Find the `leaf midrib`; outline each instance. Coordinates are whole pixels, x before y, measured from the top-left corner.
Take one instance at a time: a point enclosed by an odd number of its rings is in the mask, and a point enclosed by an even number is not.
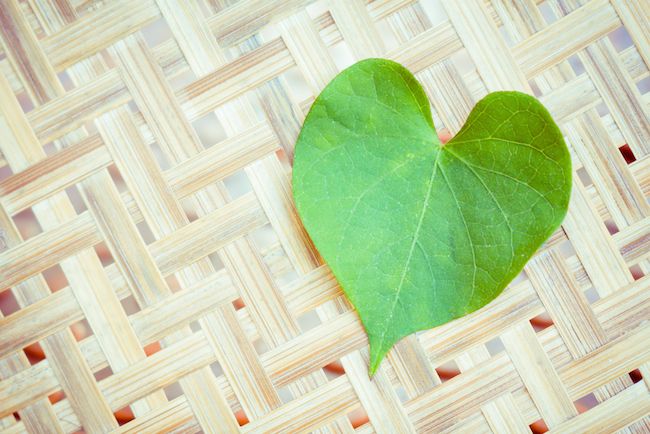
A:
[[[385,323],[387,325],[391,323],[395,310],[404,282],[409,267],[413,252],[417,243],[424,218],[428,205],[432,190],[434,180],[438,170],[440,155],[441,157],[443,151],[441,146],[437,149],[438,153],[434,161],[430,178],[428,184],[427,194],[425,196],[420,214],[409,250],[404,268],[395,294],[389,312],[389,314]],[[387,327],[384,327],[380,339],[379,348],[382,349],[386,333]]]

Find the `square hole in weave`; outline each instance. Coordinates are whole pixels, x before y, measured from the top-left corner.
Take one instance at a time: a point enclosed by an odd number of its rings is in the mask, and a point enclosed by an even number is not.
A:
[[[546,424],[543,419],[539,419],[528,426],[533,434],[542,434],[548,432],[548,428]]]
[[[29,96],[25,92],[21,92],[15,95],[17,100],[18,101],[21,108],[26,115],[34,109],[34,105]]]
[[[216,272],[224,269],[225,267],[220,257],[218,252],[214,252],[210,254],[209,253],[208,257],[215,271]]]
[[[66,194],[68,197],[76,213],[80,214],[87,210],[87,207],[84,200],[81,195],[79,191],[75,185],[71,185],[65,189]]]
[[[0,182],[3,181],[13,175],[13,170],[12,172],[11,168],[7,165],[3,166],[0,166]],[[1,153],[0,151],[0,155],[2,155]]]
[[[113,414],[116,420],[120,426],[125,424],[131,421],[135,418],[134,414],[130,406],[127,406],[120,409],[116,410]]]
[[[225,131],[219,120],[214,112],[209,112],[208,114],[192,122],[192,124],[201,142],[206,149],[211,147],[227,138],[226,132]]]
[[[170,401],[182,395],[183,395],[183,391],[179,383],[175,382],[163,388],[163,390],[168,400]]]
[[[76,340],[79,342],[88,337],[93,335],[93,332],[87,320],[85,318],[72,324],[70,328]]]
[[[590,304],[592,304],[599,300],[600,300],[600,296],[598,292],[595,287],[592,286],[590,287],[584,291],[584,294],[587,300]]]
[[[553,324],[552,318],[545,312],[530,319],[530,322],[536,332],[540,332]]]
[[[257,353],[257,354],[261,356],[269,350],[269,348],[265,341],[261,338],[258,338],[252,342],[253,346]]]
[[[136,226],[141,237],[144,243],[148,245],[155,241],[155,238],[150,228],[144,220],[136,224]]]
[[[144,354],[148,357],[154,355],[162,349],[162,346],[159,341],[155,341],[147,344],[143,347]]]
[[[95,124],[94,120],[87,120],[83,125],[83,129],[86,129],[85,133],[90,136],[90,135],[99,134],[99,133]]]
[[[627,48],[633,45],[632,39],[625,27],[621,26],[608,34],[608,38],[616,50],[617,52],[621,52]]]
[[[240,409],[234,412],[234,415],[236,419],[239,426],[244,426],[248,424],[249,423],[249,419],[243,409],[240,408]]]
[[[55,265],[45,270],[41,273],[46,282],[51,292],[55,292],[59,290],[64,288],[69,285],[67,278],[60,265],[56,264]]]
[[[74,89],[75,87],[74,83],[69,75],[66,71],[62,71],[57,74],[57,76],[59,81],[62,85],[65,91],[69,91]]]
[[[209,365],[211,366],[210,367],[211,371],[216,378],[218,378],[223,375],[224,375],[224,372],[222,367],[219,362],[216,361]]]
[[[545,0],[538,4],[539,11],[541,12],[542,16],[547,24],[550,24],[556,21],[557,21],[557,17],[549,4],[547,0]]]
[[[537,98],[541,97],[542,93],[540,89],[535,80],[529,80],[528,82],[533,92],[534,96],[539,97]]]
[[[49,142],[43,145],[43,149],[46,155],[47,156],[51,156],[55,154],[59,151],[59,149],[55,144],[54,142]]]
[[[190,328],[194,333],[198,332],[202,330],[202,328],[198,320],[194,320],[196,321],[191,321],[189,324]]]
[[[47,397],[51,404],[55,404],[58,402],[62,401],[66,397],[65,393],[61,390],[59,390],[55,392],[47,396]]]
[[[641,94],[641,95],[645,95],[646,93],[650,92],[650,76],[642,79],[636,83],[637,88]]]
[[[596,106],[596,110],[598,114],[601,118],[606,116],[611,113],[610,112],[608,107],[603,101]],[[604,119],[603,122],[606,126],[608,124],[607,123]]]
[[[20,235],[23,240],[27,240],[43,232],[43,231],[36,217],[31,208],[26,208],[13,216],[12,218],[17,228]]]
[[[635,281],[640,279],[644,277],[644,273],[639,264],[635,264],[628,268],[629,269]]]
[[[105,63],[107,71],[116,68],[116,63],[112,56],[110,54],[107,48],[100,50],[97,53],[97,58]]]
[[[107,169],[110,176],[118,191],[118,192],[122,193],[126,191],[127,187],[125,182],[121,174],[117,168],[115,164],[111,164]]]
[[[197,210],[198,208],[198,204],[195,197],[191,196],[184,197],[179,200],[181,206],[189,222],[192,222],[198,219],[199,217]]]
[[[245,306],[244,300],[240,297],[234,300],[233,300],[232,304],[235,310],[237,311],[244,308]]]
[[[141,30],[142,35],[146,42],[149,47],[153,48],[159,45],[172,38],[172,33],[165,19],[161,18],[144,27]]]
[[[41,346],[38,342],[35,342],[23,348],[23,350],[28,360],[31,365],[35,365],[45,359],[45,354]]]
[[[604,223],[610,235],[613,235],[619,232],[619,229],[614,220],[610,218],[610,219],[605,220]]]
[[[298,323],[302,331],[302,332],[306,332],[318,326],[322,323],[316,311],[312,310],[302,315],[297,318]]]
[[[93,247],[97,256],[101,263],[103,267],[106,267],[114,262],[112,255],[105,242],[103,241]]]
[[[140,113],[139,107],[138,107],[136,102],[132,99],[127,102],[127,107],[129,112],[133,115]],[[148,129],[148,124],[147,126],[145,122],[145,129],[149,130]]]
[[[496,337],[486,342],[485,345],[486,348],[491,357],[497,355],[505,350],[504,344],[503,343],[499,336]]]
[[[409,397],[407,393],[405,388],[400,384],[398,384],[398,385],[394,387],[395,393],[399,399],[401,403],[406,403],[409,399]]]
[[[574,248],[572,243],[567,239],[559,244],[556,248],[557,248],[557,250],[563,258],[568,259],[576,256],[576,252]]]
[[[575,54],[571,56],[566,59],[573,70],[575,74],[579,76],[585,72],[585,69],[583,64],[577,54]]]
[[[361,405],[347,414],[347,418],[348,417],[353,428],[356,429],[364,425],[369,422],[369,418],[365,410]]]
[[[627,143],[618,148],[622,156],[627,164],[631,164],[637,160],[632,150]]]
[[[286,385],[282,387],[276,387],[276,389],[282,403],[286,404],[294,400],[295,398],[292,393],[290,389],[289,385]]]
[[[166,282],[168,287],[173,293],[176,292],[181,291],[179,290],[183,289],[175,275],[172,274],[165,277],[164,278]]]
[[[633,383],[636,383],[641,381],[642,379],[643,381],[643,376],[640,371],[639,369],[635,369],[628,374]]]
[[[345,374],[345,370],[340,359],[327,364],[323,366],[323,371],[329,381],[337,378]]]
[[[584,167],[580,167],[576,172],[579,178],[583,185],[583,186],[587,187],[593,184],[593,182],[590,176],[587,171]]]
[[[95,380],[98,382],[103,380],[113,375],[113,372],[109,365],[99,370],[94,373]]]
[[[128,296],[120,301],[123,309],[126,315],[129,316],[134,314],[140,311],[141,310],[134,296],[132,295],[128,295]]]
[[[583,413],[588,410],[598,405],[598,401],[593,393],[590,393],[573,402],[578,413]]]
[[[223,183],[232,199],[235,199],[244,196],[245,194],[253,191],[252,187],[244,170],[241,169],[227,177],[223,179]]]
[[[161,171],[165,171],[169,169],[171,165],[166,155],[161,148],[157,142],[152,142],[150,145],[151,151],[154,156],[157,163]]]
[[[20,306],[11,288],[7,288],[0,292],[0,311],[4,317],[8,316],[20,310]]]
[[[435,369],[439,376],[442,382],[445,382],[455,377],[460,374],[460,370],[455,362],[451,360],[439,366]]]

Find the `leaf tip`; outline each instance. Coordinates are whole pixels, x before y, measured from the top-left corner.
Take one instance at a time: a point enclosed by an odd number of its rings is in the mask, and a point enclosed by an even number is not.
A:
[[[374,359],[376,360],[371,360],[369,366],[369,377],[372,379],[378,368],[380,363],[381,363],[381,359]]]
[[[372,378],[376,372],[380,365],[387,351],[371,343],[370,348],[369,372],[370,379]]]

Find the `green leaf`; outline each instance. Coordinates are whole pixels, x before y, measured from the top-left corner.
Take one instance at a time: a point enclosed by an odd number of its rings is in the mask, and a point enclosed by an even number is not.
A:
[[[416,331],[438,326],[481,308],[495,298],[520,271],[533,254],[563,221],[569,201],[572,174],[570,156],[560,131],[545,108],[534,97],[518,92],[497,92],[489,94],[474,107],[461,131],[443,147],[437,137],[426,95],[412,73],[397,63],[383,59],[369,59],[355,64],[335,77],[316,99],[304,123],[295,148],[293,190],[297,209],[310,236],[359,314],[370,342],[370,374],[374,373],[385,354],[399,339]]]

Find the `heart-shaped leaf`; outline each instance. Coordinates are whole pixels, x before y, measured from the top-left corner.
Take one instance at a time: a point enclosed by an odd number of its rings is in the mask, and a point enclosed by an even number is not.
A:
[[[562,135],[546,109],[535,98],[519,92],[494,92],[478,102],[460,132],[444,146],[438,141],[426,95],[414,76],[399,64],[383,59],[368,59],[351,66],[334,78],[316,99],[306,119],[295,148],[293,188],[297,209],[310,236],[360,315],[370,342],[370,374],[374,373],[384,355],[399,339],[416,331],[437,326],[481,308],[495,298],[520,271],[531,256],[562,222],[569,202],[572,171],[570,157]]]

